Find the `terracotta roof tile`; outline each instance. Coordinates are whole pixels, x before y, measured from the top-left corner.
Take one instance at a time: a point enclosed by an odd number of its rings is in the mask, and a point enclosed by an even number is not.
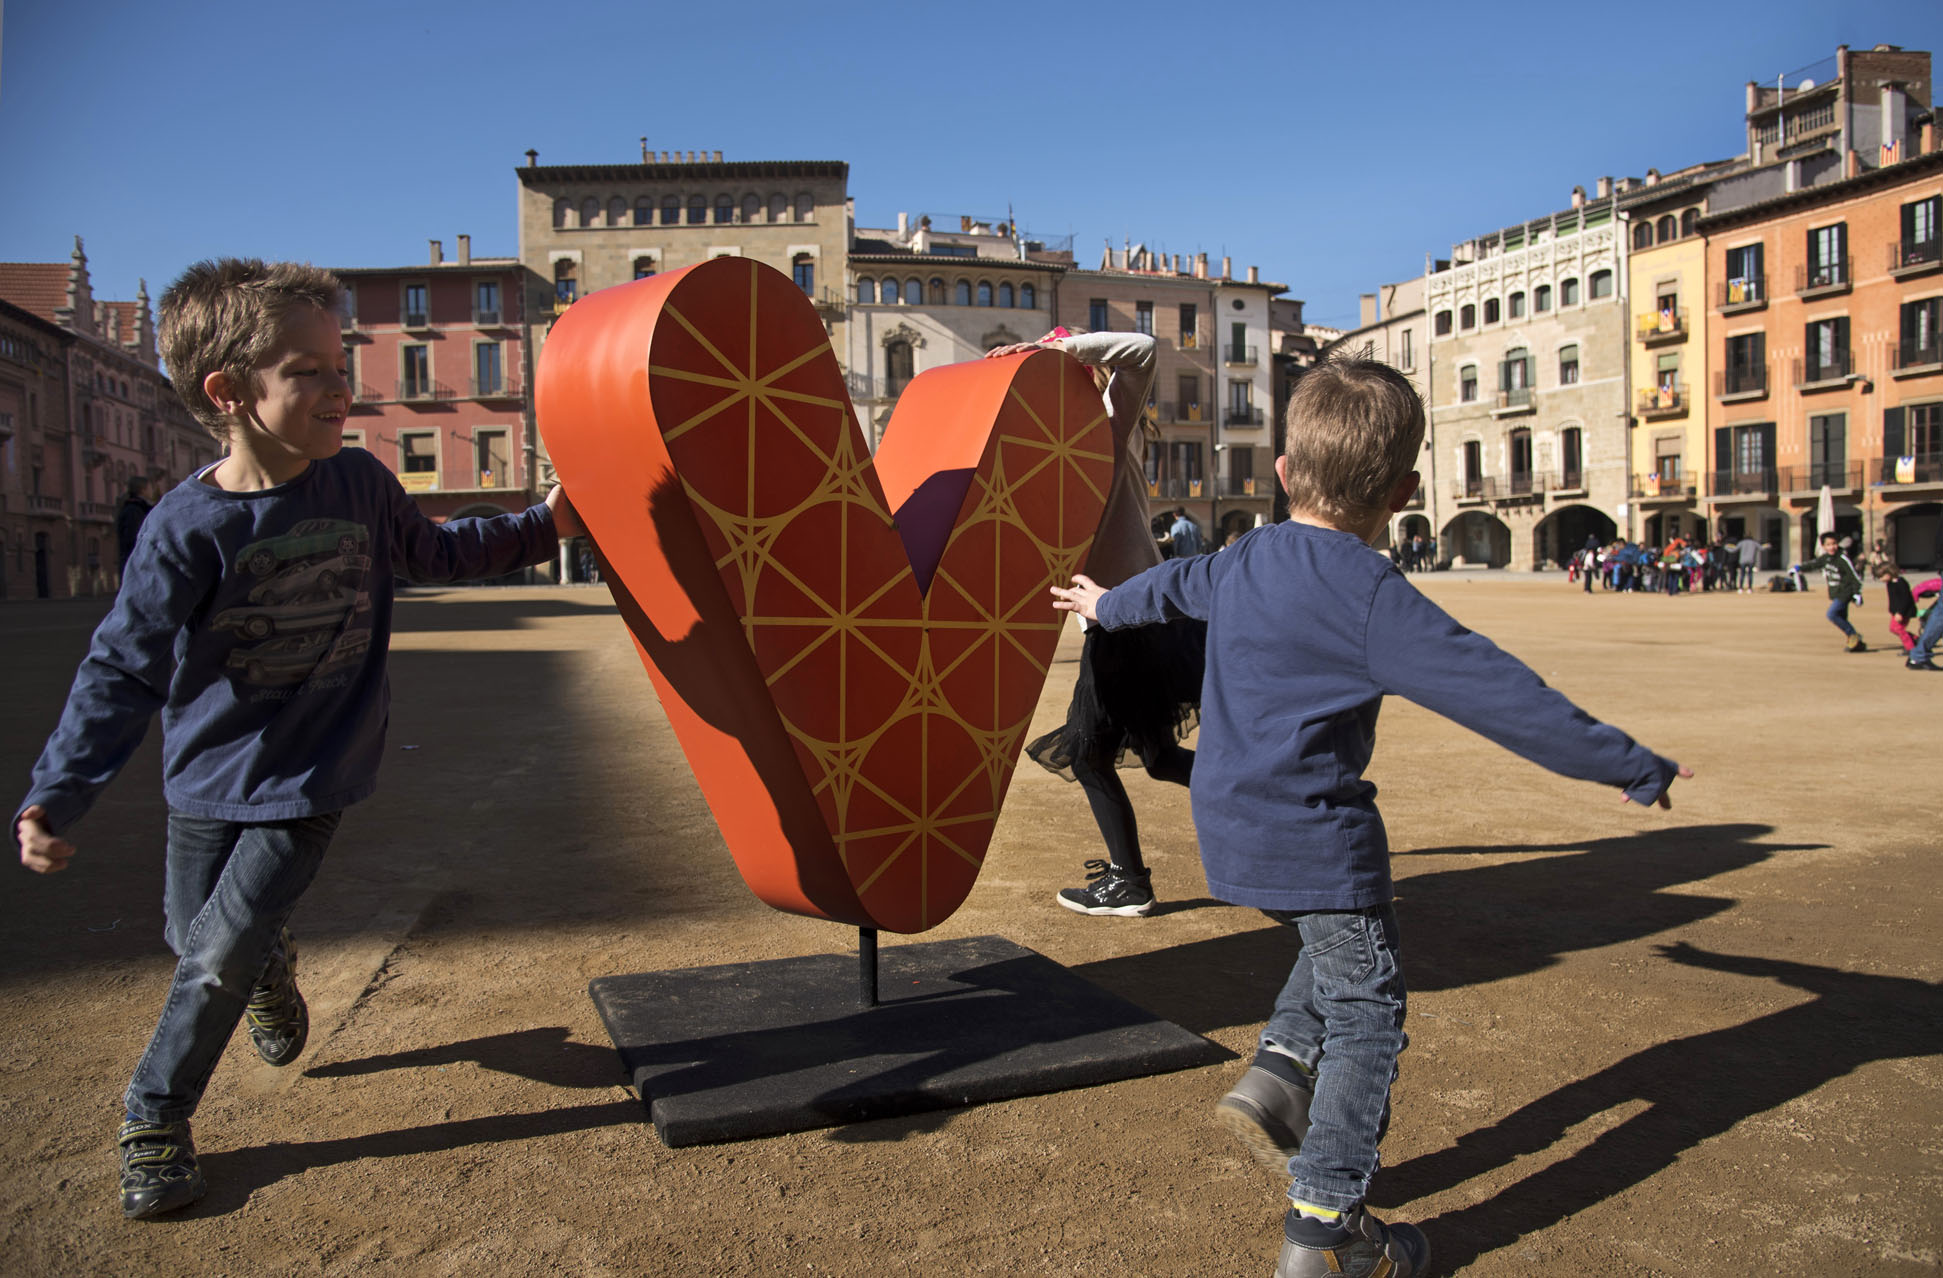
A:
[[[55,310],[67,305],[67,290],[69,267],[68,263],[0,263],[0,297],[51,322],[55,322]]]

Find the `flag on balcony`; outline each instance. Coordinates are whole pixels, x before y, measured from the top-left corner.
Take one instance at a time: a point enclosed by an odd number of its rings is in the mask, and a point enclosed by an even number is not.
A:
[[[1899,456],[1896,460],[1894,473],[1895,477],[1894,482],[1901,484],[1911,484],[1915,482],[1915,456]]]
[[[1881,143],[1880,152],[1880,166],[1886,167],[1899,162],[1901,155],[1901,141]]]
[[[1660,474],[1657,472],[1652,472],[1647,474],[1645,483],[1646,495],[1653,496],[1659,496]]]

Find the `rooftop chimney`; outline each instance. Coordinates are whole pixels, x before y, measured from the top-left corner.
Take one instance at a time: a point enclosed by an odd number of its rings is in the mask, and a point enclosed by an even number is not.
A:
[[[1596,186],[1597,198],[1602,199],[1609,198],[1613,193],[1613,178],[1609,176],[1603,176],[1597,179]]]
[[[1231,257],[1225,254],[1221,260],[1221,278],[1224,280],[1232,280]]]
[[[1573,187],[1572,194],[1572,208],[1577,209],[1582,208],[1586,201],[1586,195],[1585,188],[1582,185]]]
[[[721,163],[723,158],[723,154],[719,149],[712,152],[712,160],[716,163]]]
[[[1373,293],[1359,294],[1359,327],[1367,327],[1373,325],[1381,318],[1378,295]]]
[[[443,258],[442,241],[432,238],[429,242],[430,249],[429,256],[430,264],[434,266],[442,264]]]
[[[538,152],[534,149],[528,149],[525,153],[528,163],[528,167],[537,167]]]
[[[1196,279],[1208,279],[1208,255],[1204,251],[1195,255],[1194,261],[1193,274]]]
[[[471,256],[470,234],[460,234],[456,236],[457,248],[457,263],[462,266],[470,265]]]
[[[1260,284],[1259,271],[1259,266],[1252,265],[1247,268],[1247,282],[1251,284]]]
[[[1646,173],[1645,182],[1646,186],[1651,187],[1657,185],[1661,179],[1661,173],[1655,168],[1649,168]]]

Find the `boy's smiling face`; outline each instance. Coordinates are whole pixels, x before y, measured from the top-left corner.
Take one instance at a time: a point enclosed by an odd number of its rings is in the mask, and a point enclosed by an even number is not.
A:
[[[291,312],[283,322],[280,340],[251,377],[251,403],[246,407],[251,436],[268,435],[254,440],[267,463],[277,459],[293,463],[325,459],[339,452],[351,397],[338,318],[316,307]]]

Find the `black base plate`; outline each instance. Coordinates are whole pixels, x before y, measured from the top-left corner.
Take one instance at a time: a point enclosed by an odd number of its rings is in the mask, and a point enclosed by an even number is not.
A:
[[[1099,988],[1042,955],[994,935],[887,947],[880,952],[879,1005],[860,1007],[858,961],[854,955],[824,955],[595,979],[589,992],[664,1144],[675,1147],[807,1130],[1092,1085],[1235,1059],[1230,1051]]]

